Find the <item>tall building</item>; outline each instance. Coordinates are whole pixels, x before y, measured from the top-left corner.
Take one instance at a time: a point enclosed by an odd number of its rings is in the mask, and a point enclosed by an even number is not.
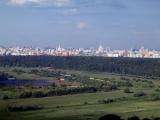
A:
[[[105,50],[104,49],[102,45],[100,45],[98,49],[98,52],[101,53]]]

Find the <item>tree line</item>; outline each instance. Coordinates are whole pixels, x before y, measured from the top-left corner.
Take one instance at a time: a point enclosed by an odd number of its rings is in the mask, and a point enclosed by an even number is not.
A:
[[[9,73],[1,72],[0,70],[0,80],[3,79],[13,78],[14,77],[8,74]]]
[[[1,56],[0,59],[0,66],[3,67],[52,67],[56,69],[65,69],[80,70],[93,71],[106,72],[122,74],[138,75],[145,76],[151,76],[160,77],[160,59],[139,58],[117,58],[97,57],[92,57],[86,56],[88,57],[78,56],[69,56],[65,57],[61,56]]]

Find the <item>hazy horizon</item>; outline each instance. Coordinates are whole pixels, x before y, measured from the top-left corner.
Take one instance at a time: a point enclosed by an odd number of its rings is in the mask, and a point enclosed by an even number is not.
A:
[[[73,49],[71,48],[76,49],[82,49],[80,48],[87,49],[98,49],[101,45],[104,49],[108,49],[108,48],[112,50],[128,50],[133,49],[134,50],[138,50],[142,48],[150,50],[158,50],[159,52],[160,48],[148,48],[144,46],[135,47],[125,48],[121,48],[115,47],[105,46],[101,44],[97,45],[98,46],[94,46],[82,47],[84,46],[80,47],[68,46],[62,46],[60,43],[59,45],[51,46],[35,46],[27,45],[29,46],[25,45],[27,46],[23,45],[11,46],[6,46],[0,45],[0,47],[5,48],[19,47],[20,48],[37,48],[48,49],[52,48],[50,49],[54,48],[53,49],[60,47],[59,46],[62,48],[67,49]]]
[[[97,47],[101,44],[105,47],[115,48],[120,49],[139,48],[143,46],[150,49],[159,49],[160,39],[160,14],[159,9],[160,1],[156,0],[0,0],[0,18],[1,16],[0,25],[0,45],[5,46],[22,46],[45,47],[55,47],[61,44],[61,46],[66,48],[70,47],[81,48]]]

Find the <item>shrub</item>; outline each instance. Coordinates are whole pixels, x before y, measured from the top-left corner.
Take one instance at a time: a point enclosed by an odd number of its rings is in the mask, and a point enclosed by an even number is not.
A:
[[[117,85],[110,85],[105,87],[102,89],[106,92],[117,90],[118,90],[118,89]]]
[[[38,98],[43,97],[45,97],[47,95],[41,91],[37,91],[32,93],[32,97]]]
[[[153,84],[149,84],[149,86],[147,87],[153,88],[156,86]]]
[[[65,106],[56,106],[56,108],[63,108]]]
[[[154,90],[157,92],[160,92],[160,89],[158,88]]]
[[[87,105],[89,103],[85,101],[84,104],[85,105]]]
[[[115,99],[117,101],[123,101],[127,99],[126,97],[120,97]]]
[[[125,88],[124,91],[124,93],[133,93],[129,88]]]
[[[55,82],[54,84],[53,82],[51,85],[52,88],[55,88],[56,86]]]
[[[1,97],[3,98],[1,99],[5,100],[9,99],[9,96],[7,95],[5,95]]]
[[[35,110],[42,109],[42,107],[35,105],[16,105],[12,106],[8,106],[8,110],[13,112],[16,111],[28,111]]]
[[[96,101],[100,104],[108,104],[116,101],[113,99],[103,99],[101,100]]]
[[[32,92],[24,92],[20,94],[19,98],[28,98],[32,97]]]
[[[135,92],[134,97],[142,97],[148,95],[144,92],[142,90],[141,92],[136,93]]]
[[[160,100],[160,95],[158,94],[153,94],[151,97],[152,102],[153,101],[157,101]]]

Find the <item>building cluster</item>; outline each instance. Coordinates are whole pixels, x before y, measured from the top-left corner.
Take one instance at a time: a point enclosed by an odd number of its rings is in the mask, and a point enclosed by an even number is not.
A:
[[[38,56],[42,55],[55,56],[95,56],[112,57],[123,57],[140,58],[160,58],[160,51],[154,50],[145,49],[144,47],[140,47],[142,48],[135,50],[137,49],[123,50],[116,50],[108,48],[103,48],[101,45],[97,48],[63,48],[59,46],[60,47],[54,48],[41,48],[23,47],[10,47],[8,48],[0,47],[0,55],[3,56],[10,56],[8,55],[17,56]]]

